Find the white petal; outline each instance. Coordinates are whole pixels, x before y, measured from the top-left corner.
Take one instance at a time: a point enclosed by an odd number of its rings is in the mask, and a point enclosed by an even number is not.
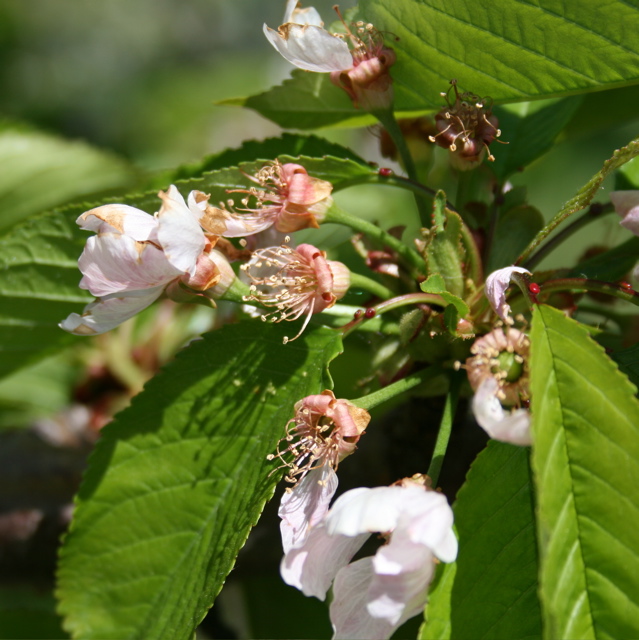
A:
[[[341,39],[314,25],[297,25],[288,23],[280,27],[285,30],[285,36],[265,25],[263,27],[266,37],[285,59],[301,69],[316,72],[327,72],[349,70],[353,65],[352,56],[346,43]]]
[[[518,409],[512,412],[505,411],[497,397],[498,383],[494,378],[487,378],[479,387],[473,399],[472,408],[478,424],[488,433],[491,438],[516,445],[527,446],[532,444],[530,428],[530,413],[525,409]]]
[[[452,530],[453,514],[444,495],[415,486],[393,486],[370,489],[363,488],[349,491],[338,498],[326,518],[326,526],[330,534],[355,535],[364,532],[394,532],[390,542],[403,535],[409,542],[428,546],[444,561],[449,562],[455,559],[457,551],[457,541]]]
[[[117,233],[126,235],[138,241],[145,241],[154,238],[157,227],[157,219],[141,210],[127,205],[119,204],[112,204],[95,208],[82,214],[76,221],[81,228],[99,233]]]
[[[140,243],[125,235],[102,234],[90,237],[78,262],[79,267],[84,276],[79,286],[90,291],[96,297],[117,293],[147,289],[166,284],[182,273],[169,264],[163,252],[152,244]]]
[[[494,271],[487,277],[485,285],[485,294],[496,313],[505,321],[509,321],[510,308],[505,298],[505,293],[509,285],[513,273],[526,273],[530,275],[529,271],[521,267],[513,266]]]
[[[330,606],[330,616],[334,631],[333,639],[340,639],[384,640],[390,637],[397,627],[382,617],[373,617],[368,610],[369,590],[374,574],[372,558],[366,557],[355,562],[340,570],[337,575],[333,589],[333,600]]]
[[[324,517],[327,512],[331,500],[338,486],[338,477],[330,466],[326,465],[322,467],[311,471],[289,492],[285,492],[282,497],[278,514],[281,519],[280,528],[285,555],[292,547],[301,545],[307,537],[311,527],[317,525]]]
[[[79,335],[97,335],[110,330],[132,317],[151,304],[162,294],[163,286],[153,289],[106,296],[87,305],[81,315],[74,313],[70,314],[59,326],[66,331]]]
[[[402,545],[403,565],[404,569],[396,573],[387,573],[382,570],[387,564],[386,559],[382,557],[384,553],[389,553],[387,547],[380,548],[373,560],[374,575],[369,586],[368,595],[367,610],[372,617],[384,619],[395,628],[402,624],[408,619],[422,612],[427,599],[427,591],[434,574],[435,562],[433,554],[424,546],[407,544]]]
[[[158,214],[158,240],[163,249],[167,259],[176,269],[183,273],[195,274],[197,259],[203,251],[206,244],[206,239],[194,213],[188,208],[182,196],[174,185],[170,185],[168,192],[159,194],[163,201],[162,206]]]
[[[283,558],[280,567],[281,576],[286,583],[299,589],[307,596],[314,596],[323,600],[338,571],[347,564],[368,538],[370,534],[364,534],[353,537],[349,537],[337,535],[333,536],[327,534],[323,521],[311,529],[302,546],[291,549]]]
[[[623,218],[619,224],[624,227],[636,235],[639,235],[639,190],[627,190],[625,191],[617,191],[611,192],[610,197],[616,212]]]
[[[323,27],[324,24],[316,9],[312,7],[302,8],[297,8],[298,0],[289,0],[287,6],[283,21],[283,23],[293,23],[303,25],[308,24]]]

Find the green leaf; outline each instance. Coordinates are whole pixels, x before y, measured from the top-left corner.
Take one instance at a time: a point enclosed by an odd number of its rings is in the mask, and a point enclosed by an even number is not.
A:
[[[81,275],[77,267],[77,261],[90,234],[76,226],[75,219],[85,210],[110,202],[124,203],[151,213],[158,210],[159,201],[155,190],[147,193],[123,196],[91,204],[81,204],[47,214],[18,225],[0,240],[0,268],[3,274],[0,285],[0,377],[79,338],[67,334],[56,325],[72,312],[80,312],[86,303],[92,300],[88,293],[78,288]],[[296,162],[304,165],[312,176],[331,181],[336,189],[352,180],[374,173],[373,169],[355,160],[331,157],[317,158],[280,156],[283,162]],[[229,200],[229,189],[244,189],[255,185],[235,166],[175,183],[185,197],[191,189],[197,189],[211,194],[211,203]],[[249,174],[263,168],[264,162],[244,163],[241,168]]]
[[[0,164],[3,168],[0,174],[0,234],[23,219],[74,199],[105,190],[131,186],[133,182],[132,168],[123,161],[110,154],[93,148],[83,142],[67,140],[21,127],[16,129],[6,124],[0,127]]]
[[[637,343],[628,348],[617,351],[610,354],[611,358],[617,363],[621,371],[628,376],[630,380],[635,386],[639,386],[639,343]]]
[[[568,273],[566,277],[577,277],[614,282],[625,278],[637,262],[637,258],[639,254],[639,237],[633,236],[621,244],[613,248],[580,263]]]
[[[544,226],[544,217],[537,209],[529,205],[520,205],[506,211],[497,224],[486,271],[488,273],[513,264],[521,253]]]
[[[258,160],[272,160],[283,155],[290,157],[298,157],[302,156],[319,158],[323,156],[329,156],[350,159],[365,166],[365,161],[348,148],[313,135],[306,136],[283,133],[281,137],[264,139],[263,141],[249,140],[236,149],[229,149],[208,157],[198,162],[185,165],[176,169],[165,172],[155,178],[154,182],[160,189],[169,182],[197,177],[206,172],[237,166],[242,163]]]
[[[13,229],[8,235],[0,239],[0,268],[3,274],[0,286],[0,377],[30,362],[37,356],[42,356],[69,343],[74,339],[56,326],[72,311],[79,311],[92,298],[85,292],[77,287],[81,276],[76,265],[84,244],[86,233],[81,233],[74,222],[76,215],[68,216],[60,212],[31,219]]]
[[[537,522],[541,564],[540,597],[544,614],[544,637],[549,638],[639,638],[639,602],[637,598],[637,577],[639,573],[639,496],[636,489],[639,484],[639,401],[634,397],[635,389],[581,326],[554,308],[539,305],[534,311],[531,338],[531,385],[534,443],[532,458],[538,507]]]
[[[425,640],[452,638],[456,640],[488,638],[507,638],[511,640],[540,637],[541,622],[537,592],[537,555],[535,537],[532,486],[528,461],[528,449],[492,441],[476,459],[453,507],[459,542],[459,551],[455,569],[447,567],[431,592],[426,611],[426,621],[421,637]]]
[[[393,34],[397,39],[386,38],[397,54],[397,63],[392,69],[398,109],[440,108],[439,92],[446,90],[451,79],[457,78],[462,89],[491,97],[498,103],[562,96],[637,83],[639,79],[639,40],[628,35],[639,31],[639,13],[634,3],[612,0],[605,5],[605,12],[598,2],[555,5],[497,0],[478,7],[473,0],[446,1],[441,0],[360,0],[359,6],[366,20],[382,32]]]
[[[495,114],[498,118],[502,136],[493,143],[491,150],[495,157],[495,161],[489,165],[497,177],[502,182],[512,174],[522,169],[551,148],[557,136],[571,119],[584,98],[575,96],[558,100],[523,103],[495,109]],[[508,145],[500,145],[498,141],[508,142]]]
[[[269,475],[277,464],[265,460],[283,434],[296,400],[331,386],[326,366],[340,351],[340,335],[326,328],[308,331],[295,342],[282,346],[282,339],[292,328],[253,321],[227,326],[196,341],[163,370],[102,433],[78,495],[76,512],[60,556],[58,596],[67,627],[76,638],[146,638],[178,640],[190,638],[221,588],[266,501],[271,498],[280,474]]]
[[[439,294],[449,305],[453,305],[460,317],[465,317],[469,312],[469,307],[464,301],[446,290],[444,278],[438,274],[433,274],[425,281],[420,284],[420,287],[423,292]]]
[[[292,73],[292,77],[284,81],[282,85],[274,87],[263,93],[250,97],[220,101],[219,105],[241,106],[253,109],[265,117],[285,128],[304,129],[316,129],[341,123],[346,126],[368,126],[376,123],[374,117],[363,111],[356,109],[345,92],[330,82],[329,74],[312,73],[296,69]]]

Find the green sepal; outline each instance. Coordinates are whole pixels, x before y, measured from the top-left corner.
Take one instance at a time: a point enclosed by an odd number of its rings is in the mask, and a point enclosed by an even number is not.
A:
[[[461,241],[463,221],[458,214],[447,209],[442,205],[440,194],[443,192],[439,192],[434,201],[433,212],[433,226],[429,229],[421,229],[425,239],[424,255],[430,275],[438,274],[443,278],[446,290],[458,298],[463,298],[465,288],[463,266],[465,254]]]

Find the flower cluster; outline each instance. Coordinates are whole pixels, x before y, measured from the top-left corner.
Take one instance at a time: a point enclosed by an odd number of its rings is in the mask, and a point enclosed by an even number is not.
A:
[[[153,215],[124,204],[105,205],[85,212],[77,220],[79,227],[97,233],[88,239],[78,264],[83,276],[79,285],[98,299],[86,306],[82,314],[72,313],[59,325],[65,330],[80,335],[95,335],[108,331],[138,313],[164,294],[179,302],[202,296],[212,300],[225,295],[237,280],[229,261],[245,257],[248,252],[236,249],[226,238],[253,236],[272,227],[279,232],[315,227],[331,204],[331,183],[309,176],[301,165],[274,161],[249,178],[260,187],[240,191],[245,194],[244,205],[252,196],[256,204],[239,212],[210,205],[208,195],[198,191],[191,191],[186,201],[173,184],[166,192],[160,192],[161,208]],[[279,320],[293,320],[306,315],[305,327],[311,315],[330,307],[348,289],[348,271],[343,265],[326,260],[324,253],[309,245],[303,245],[297,251],[275,247],[257,252],[246,270],[252,282],[250,300],[265,306],[276,306],[280,313]],[[261,266],[268,271],[275,263],[278,267],[276,279],[271,272],[268,277],[261,272]],[[280,254],[288,256],[285,261],[279,259]]]

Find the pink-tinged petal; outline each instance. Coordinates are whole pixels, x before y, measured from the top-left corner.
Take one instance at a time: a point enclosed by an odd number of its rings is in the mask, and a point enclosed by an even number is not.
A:
[[[81,228],[99,233],[111,233],[127,235],[139,242],[154,239],[157,228],[157,219],[141,210],[127,205],[119,204],[112,204],[98,207],[83,213],[76,221]]]
[[[353,537],[328,535],[322,521],[310,530],[309,534],[301,546],[292,548],[283,558],[280,567],[281,576],[286,583],[299,589],[307,596],[314,596],[321,600],[325,599],[326,594],[338,571],[347,564],[368,538],[368,533]]]
[[[77,335],[97,335],[110,330],[132,317],[154,302],[162,294],[163,286],[153,289],[106,296],[87,305],[81,315],[73,313],[58,325],[63,329]]]
[[[619,224],[624,227],[636,235],[639,235],[639,190],[627,190],[625,191],[615,191],[610,193],[610,198],[617,214],[623,218]]]
[[[397,572],[385,572],[386,562],[379,556],[387,549],[383,546],[373,559],[374,574],[368,589],[367,608],[368,613],[374,618],[384,620],[395,629],[408,619],[422,612],[427,600],[427,591],[434,574],[435,560],[429,549],[420,545],[412,545],[408,543],[402,546],[404,560],[403,564],[404,570]]]
[[[530,413],[525,409],[517,409],[511,412],[504,410],[497,396],[498,384],[494,378],[487,378],[479,387],[473,399],[472,407],[477,422],[488,434],[491,438],[521,446],[527,446],[532,444],[532,440],[530,428]]]
[[[337,574],[333,588],[333,599],[330,606],[330,617],[334,631],[333,639],[354,640],[384,640],[390,637],[397,627],[382,617],[373,617],[368,610],[369,596],[369,588],[374,576],[372,558],[366,557],[355,562],[340,570]]]
[[[530,275],[529,271],[521,267],[512,266],[494,271],[487,277],[485,285],[485,294],[489,301],[492,307],[501,319],[507,322],[510,320],[510,313],[511,309],[506,300],[505,293],[510,284],[511,278],[513,273],[525,273]]]
[[[316,10],[312,7],[302,8],[297,8],[298,0],[288,0],[283,21],[283,23],[293,23],[302,25],[307,24],[315,25],[322,28],[324,24]]]
[[[90,291],[93,296],[100,297],[114,293],[147,289],[167,284],[182,273],[170,264],[161,250],[151,244],[137,242],[128,236],[120,235],[104,234],[90,237],[80,258],[78,264],[83,276],[79,286]]]
[[[311,527],[317,525],[324,517],[328,510],[330,502],[338,486],[338,479],[336,474],[328,464],[311,471],[290,491],[283,494],[278,514],[281,519],[280,528],[284,553],[288,553],[292,547],[301,545],[307,538]]]
[[[353,60],[347,44],[342,39],[335,36],[315,25],[299,25],[289,23],[282,25],[277,32],[264,25],[263,29],[267,38],[271,43],[285,59],[299,68],[309,71],[318,72],[324,72],[341,71],[349,69],[353,66]]]
[[[157,215],[158,219],[158,239],[168,261],[172,265],[182,273],[188,273],[193,276],[196,270],[197,259],[203,251],[206,244],[204,233],[195,215],[187,206],[184,199],[175,186],[171,185],[166,193],[160,191],[159,195],[163,202],[160,210]]]

